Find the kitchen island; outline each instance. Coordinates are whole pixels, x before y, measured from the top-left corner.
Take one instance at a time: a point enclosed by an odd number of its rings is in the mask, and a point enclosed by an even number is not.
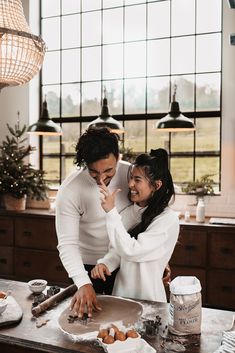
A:
[[[4,291],[11,290],[12,295],[23,310],[23,318],[18,324],[0,327],[0,351],[4,353],[30,353],[34,352],[59,353],[70,353],[74,352],[81,353],[95,353],[104,352],[103,348],[95,341],[85,341],[75,342],[60,330],[57,320],[66,305],[70,302],[70,298],[67,299],[41,315],[40,317],[46,320],[50,320],[46,324],[39,328],[36,327],[36,320],[32,316],[31,311],[33,296],[28,287],[27,283],[4,279],[0,279],[0,290]],[[195,335],[191,341],[189,340],[186,350],[187,353],[213,353],[220,345],[222,335],[222,331],[230,329],[234,313],[230,311],[202,308],[202,331],[201,335]],[[139,301],[143,306],[143,312],[142,316],[147,319],[155,318],[158,314],[161,318],[163,328],[168,322],[168,304],[146,301]],[[159,348],[159,337],[143,337],[153,346],[158,347],[158,353],[165,351]]]

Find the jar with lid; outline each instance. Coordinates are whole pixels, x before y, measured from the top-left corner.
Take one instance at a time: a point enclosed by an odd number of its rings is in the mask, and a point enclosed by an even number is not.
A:
[[[198,202],[196,210],[196,221],[200,223],[206,222],[205,221],[205,206],[204,199],[199,197]]]

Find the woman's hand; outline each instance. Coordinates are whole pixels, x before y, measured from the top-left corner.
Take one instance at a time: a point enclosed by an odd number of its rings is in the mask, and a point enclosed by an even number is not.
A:
[[[105,275],[110,277],[111,273],[108,268],[105,264],[99,263],[101,264],[97,264],[91,271],[91,277],[94,279],[103,279],[101,280],[106,281],[106,279]]]
[[[105,212],[107,213],[112,210],[115,206],[115,200],[116,194],[120,191],[122,190],[118,189],[117,189],[111,193],[109,191],[107,187],[101,179],[101,184],[99,185],[100,191],[102,195],[101,200],[101,205]]]

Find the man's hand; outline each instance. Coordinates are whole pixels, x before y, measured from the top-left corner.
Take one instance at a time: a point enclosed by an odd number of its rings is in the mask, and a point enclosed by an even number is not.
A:
[[[94,309],[99,311],[103,309],[99,306],[97,299],[96,294],[91,284],[85,284],[85,285],[79,288],[73,297],[71,303],[70,309],[74,311],[73,312],[78,315],[79,318],[82,318],[87,307],[87,311],[88,317],[92,317],[92,313],[93,309]]]
[[[165,269],[164,272],[163,277],[162,281],[163,279],[163,283],[165,287],[168,287],[170,282],[171,282],[171,270],[169,264],[168,264]]]
[[[99,279],[97,278],[104,280],[102,281],[106,281],[106,279],[105,275],[110,277],[111,273],[108,268],[105,264],[99,263],[101,264],[97,264],[92,270],[91,273],[91,277],[94,279]]]

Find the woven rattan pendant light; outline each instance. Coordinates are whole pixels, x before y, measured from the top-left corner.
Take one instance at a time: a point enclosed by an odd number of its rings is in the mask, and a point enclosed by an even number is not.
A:
[[[20,0],[0,0],[0,90],[5,87],[21,85],[29,81],[37,74],[41,67],[44,58],[45,50],[45,43],[40,37],[32,34],[24,16],[22,4]]]

